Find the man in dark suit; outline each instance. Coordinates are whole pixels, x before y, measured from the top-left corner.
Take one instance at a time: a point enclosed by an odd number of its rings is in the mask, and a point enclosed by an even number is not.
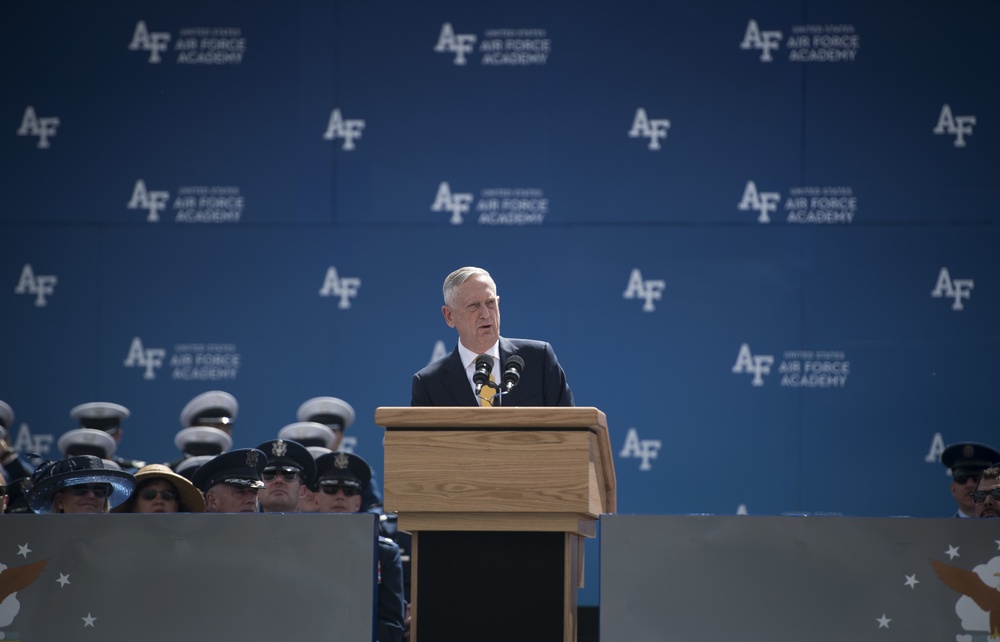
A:
[[[489,401],[483,402],[483,392],[477,397],[473,376],[477,357],[486,353],[493,358],[492,378],[494,382],[502,382],[502,369],[511,355],[521,357],[524,364],[519,383],[508,393],[500,394],[492,404],[498,406],[574,406],[573,397],[564,373],[550,344],[542,341],[502,338],[499,333],[500,323],[499,297],[493,280],[487,271],[476,267],[463,267],[450,274],[444,281],[442,312],[447,325],[456,329],[459,336],[458,344],[451,354],[425,367],[413,376],[411,406],[465,406],[488,405]]]

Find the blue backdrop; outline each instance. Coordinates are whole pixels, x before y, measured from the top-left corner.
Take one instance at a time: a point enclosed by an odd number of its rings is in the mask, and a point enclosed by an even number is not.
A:
[[[410,375],[456,343],[439,312],[443,276],[463,264],[482,265],[494,274],[502,299],[502,334],[550,340],[567,372],[578,404],[602,408],[610,420],[622,513],[818,514],[944,516],[955,510],[938,456],[945,443],[968,440],[998,443],[1000,359],[998,88],[1000,4],[978,0],[908,2],[821,0],[680,3],[464,2],[131,2],[90,5],[53,1],[5,4],[0,10],[1,122],[0,276],[0,397],[16,410],[12,438],[18,448],[56,457],[55,439],[74,426],[69,408],[89,401],[112,401],[130,408],[120,455],[169,462],[183,404],[204,390],[224,389],[240,400],[234,446],[249,447],[273,437],[308,397],[331,394],[349,401],[359,413],[350,446],[380,469],[382,433],[374,424],[375,407],[409,404]],[[596,563],[591,559],[582,604],[597,602]]]

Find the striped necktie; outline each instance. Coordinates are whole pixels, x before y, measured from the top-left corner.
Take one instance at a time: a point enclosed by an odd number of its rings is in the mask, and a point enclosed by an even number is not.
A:
[[[480,405],[483,407],[492,407],[492,400],[496,393],[496,389],[491,386],[484,385],[480,391]],[[491,372],[489,379],[490,383],[495,383],[495,380]]]

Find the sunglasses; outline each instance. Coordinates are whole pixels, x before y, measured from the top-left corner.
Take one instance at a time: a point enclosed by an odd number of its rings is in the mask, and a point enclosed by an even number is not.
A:
[[[954,482],[960,485],[964,484],[971,480],[977,483],[980,481],[981,475],[955,475],[953,478]]]
[[[172,501],[178,499],[178,493],[171,489],[159,490],[151,488],[145,488],[139,492],[139,497],[144,500],[149,501],[155,500],[158,496],[162,497],[164,501]]]
[[[996,502],[1000,502],[1000,487],[987,491],[977,491],[972,494],[972,498],[975,503],[983,503],[986,501],[988,494]]]
[[[355,486],[338,483],[327,483],[319,487],[323,493],[330,495],[334,495],[338,492],[342,492],[347,497],[354,497],[361,494],[361,489]]]
[[[270,481],[274,480],[276,476],[280,474],[281,478],[286,481],[294,481],[299,474],[297,469],[290,467],[282,467],[280,468],[265,468],[262,473],[262,479],[265,481]]]
[[[109,488],[105,485],[101,484],[99,485],[83,485],[73,486],[67,489],[75,496],[78,497],[82,497],[92,492],[96,498],[103,499],[107,497],[109,493]]]

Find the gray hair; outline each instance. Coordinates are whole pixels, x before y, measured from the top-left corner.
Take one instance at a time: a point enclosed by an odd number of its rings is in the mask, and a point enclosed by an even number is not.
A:
[[[445,304],[450,305],[451,296],[454,290],[470,278],[477,276],[483,276],[492,280],[490,274],[484,269],[477,267],[467,266],[458,269],[449,274],[444,281],[442,291]]]

